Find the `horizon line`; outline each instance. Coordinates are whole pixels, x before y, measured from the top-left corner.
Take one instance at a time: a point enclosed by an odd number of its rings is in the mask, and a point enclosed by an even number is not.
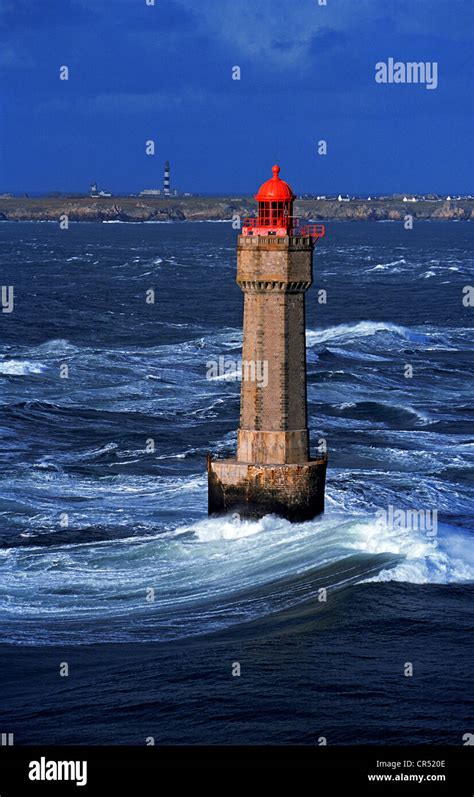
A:
[[[378,197],[389,198],[393,197],[406,196],[418,197],[423,196],[432,196],[443,197],[455,195],[467,198],[474,198],[474,188],[472,194],[454,189],[450,191],[402,191],[388,192],[374,191],[349,192],[340,190],[321,194],[310,191],[304,191],[296,193],[296,199],[300,198],[304,199],[305,195],[309,198],[329,198],[338,196],[359,198]],[[163,190],[150,188],[132,192],[126,191],[110,192],[110,196],[93,196],[88,192],[73,190],[64,190],[56,189],[42,190],[32,189],[10,190],[6,189],[0,192],[0,198],[28,198],[33,195],[40,197],[51,198],[63,196],[73,196],[97,199],[120,197],[127,198],[139,197],[143,190]],[[168,199],[206,197],[224,197],[249,198],[254,199],[254,192],[210,191],[179,191],[177,195],[149,194],[147,198]]]

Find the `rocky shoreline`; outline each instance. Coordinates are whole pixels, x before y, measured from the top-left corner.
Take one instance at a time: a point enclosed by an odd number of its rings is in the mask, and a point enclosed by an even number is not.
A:
[[[255,215],[256,203],[251,197],[230,198],[226,197],[188,197],[145,199],[130,196],[122,197],[99,198],[68,196],[40,198],[26,197],[0,197],[0,221],[60,221],[60,217],[66,215],[71,222],[92,222],[115,221],[129,222],[186,221],[220,221],[229,220],[236,216],[244,217]],[[451,220],[466,221],[474,219],[474,200],[463,200],[421,201],[406,203],[400,200],[354,200],[350,202],[306,199],[295,201],[295,215],[307,220],[326,221],[333,220],[356,221],[403,221],[408,214],[415,220]]]

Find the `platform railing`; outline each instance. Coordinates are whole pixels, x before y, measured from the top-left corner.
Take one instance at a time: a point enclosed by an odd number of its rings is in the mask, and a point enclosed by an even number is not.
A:
[[[311,237],[315,239],[322,238],[325,234],[325,225],[315,223],[301,224],[301,219],[298,217],[281,217],[274,220],[263,219],[256,217],[247,217],[242,220],[242,228],[254,231],[256,229],[265,230],[268,235],[277,233],[281,235],[280,230],[284,229],[288,236],[294,236]]]

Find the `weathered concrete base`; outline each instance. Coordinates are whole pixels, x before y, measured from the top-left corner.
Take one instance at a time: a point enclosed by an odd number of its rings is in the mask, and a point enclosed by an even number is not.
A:
[[[327,460],[323,459],[309,461],[303,464],[250,464],[231,459],[225,460],[213,460],[208,457],[208,490],[209,514],[222,514],[234,511],[243,517],[252,518],[261,517],[267,514],[276,514],[295,522],[309,520],[324,511],[325,480]]]

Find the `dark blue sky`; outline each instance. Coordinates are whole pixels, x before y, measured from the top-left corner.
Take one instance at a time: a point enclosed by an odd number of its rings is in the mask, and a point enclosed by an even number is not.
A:
[[[253,193],[278,160],[283,174],[298,192],[473,192],[473,0],[328,0],[324,7],[315,0],[155,0],[155,6],[146,6],[146,0],[0,0],[0,97],[0,191],[87,191],[91,179],[116,193],[161,186],[163,161],[168,158],[172,165],[172,184],[184,192]],[[423,85],[382,85],[375,83],[375,63],[388,60],[438,62],[438,88],[430,91]],[[156,140],[156,156],[145,155],[145,140]],[[317,155],[317,142],[324,138],[328,144],[328,156]],[[69,66],[69,81],[59,81],[59,66]],[[232,66],[241,67],[241,81],[232,80]]]

